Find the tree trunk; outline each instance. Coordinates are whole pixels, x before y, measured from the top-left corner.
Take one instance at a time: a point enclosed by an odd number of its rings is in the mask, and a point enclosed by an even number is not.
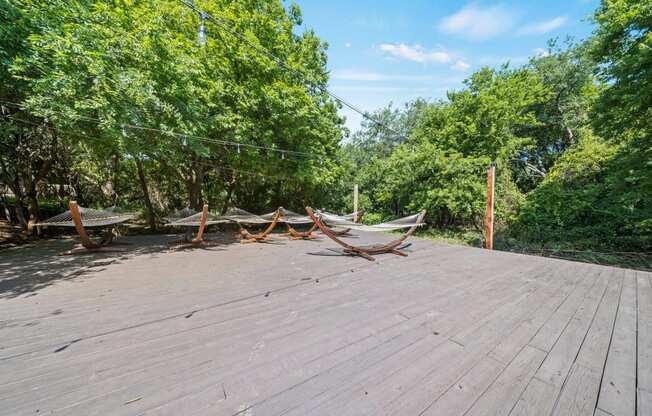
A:
[[[16,194],[15,211],[16,217],[20,226],[25,229],[29,228],[28,227],[28,223],[25,217],[24,212],[24,205],[22,200],[22,196],[20,197]]]
[[[189,204],[190,208],[199,211],[203,204],[201,193],[201,189],[203,182],[204,176],[204,172],[202,166],[193,166],[187,179],[187,183],[189,198]]]
[[[36,193],[36,192],[33,188],[27,196],[29,203],[28,211],[29,215],[28,228],[28,233],[31,234],[33,229],[33,225],[40,222],[41,218],[40,210]],[[40,230],[38,227],[36,232],[40,234]]]
[[[119,156],[117,152],[112,155],[112,165],[113,174],[112,181],[113,203],[117,206],[118,196],[118,192],[119,170]]]
[[[156,224],[154,212],[149,193],[145,174],[142,165],[142,163],[139,157],[135,157],[135,163],[136,163],[139,180],[144,197],[149,225],[151,230],[154,231],[156,230]]]
[[[227,193],[221,212],[223,214],[225,214],[229,206],[232,195],[237,183],[235,179],[230,182],[228,187],[227,189]]]

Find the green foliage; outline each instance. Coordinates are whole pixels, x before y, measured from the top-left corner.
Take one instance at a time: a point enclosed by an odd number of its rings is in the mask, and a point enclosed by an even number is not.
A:
[[[633,177],[627,168],[635,155],[630,152],[627,142],[617,146],[586,133],[583,138],[560,158],[544,181],[528,196],[514,229],[529,241],[572,241],[583,247],[593,247],[648,250],[652,248],[652,192],[643,193],[636,184],[645,178]]]
[[[58,150],[42,157],[50,164],[65,157],[66,173],[78,199],[87,204],[130,204],[140,200],[150,212],[162,212],[188,205],[197,208],[206,201],[218,210],[237,202],[245,209],[266,209],[282,200],[293,209],[311,202],[330,201],[325,189],[335,186],[342,169],[334,159],[343,129],[335,103],[322,91],[327,81],[325,45],[311,30],[297,36],[294,29],[301,21],[301,11],[293,4],[287,11],[280,1],[196,1],[197,7],[228,23],[253,43],[275,54],[304,76],[299,77],[258,52],[210,20],[206,20],[206,41],[198,40],[199,15],[178,1],[51,1],[19,0],[12,2],[0,2],[0,33],[8,33],[0,51],[3,86],[0,99],[24,105],[23,116],[56,133]],[[316,155],[309,158],[276,152],[268,149],[282,149]],[[2,118],[8,129],[17,130],[14,119]],[[252,145],[257,147],[223,146],[225,141]],[[18,134],[10,132],[4,136],[11,146]],[[0,172],[12,177],[11,160],[7,159],[7,168]]]
[[[121,205],[146,211],[153,227],[155,217],[188,205],[198,209],[205,202],[218,211],[233,205],[259,212],[281,205],[298,211],[308,204],[339,211],[352,210],[352,184],[360,184],[360,207],[366,211],[364,221],[375,223],[427,208],[427,222],[476,245],[481,234],[486,200],[486,170],[491,162],[497,163],[496,218],[501,235],[496,245],[536,247],[652,250],[652,61],[652,0],[603,0],[595,15],[596,31],[585,43],[551,41],[547,52],[521,67],[481,68],[466,80],[461,90],[448,92],[447,99],[429,103],[421,98],[398,109],[390,104],[372,114],[380,123],[368,121],[343,144],[339,141],[348,134],[337,112],[339,106],[323,91],[328,82],[326,45],[312,30],[297,31],[303,20],[299,7],[276,0],[195,0],[196,5],[244,35],[248,41],[276,55],[303,76],[282,67],[208,19],[203,40],[197,36],[201,17],[177,0],[79,0],[0,0],[0,181],[15,194],[16,218],[24,225],[39,218],[39,201],[45,195],[64,201],[73,196],[84,205]],[[253,146],[237,148],[226,144],[235,142]]]
[[[609,85],[601,95],[593,115],[598,130],[606,137],[619,137],[624,130],[633,129],[645,131],[648,142],[652,133],[652,79],[650,73],[652,66],[652,0],[603,0],[594,17],[597,27],[593,37],[589,40],[590,50],[597,64],[596,71],[598,76]]]
[[[526,68],[511,70],[505,66],[499,70],[484,68],[473,74],[465,83],[467,88],[460,91],[447,93],[450,103],[442,115],[442,109],[436,110],[433,122],[425,122],[419,129],[417,136],[427,138],[443,149],[454,149],[466,156],[486,157],[492,160],[507,160],[515,156],[518,150],[531,143],[532,139],[528,134],[527,128],[538,124],[532,107],[545,100],[550,93],[541,82],[540,78]]]

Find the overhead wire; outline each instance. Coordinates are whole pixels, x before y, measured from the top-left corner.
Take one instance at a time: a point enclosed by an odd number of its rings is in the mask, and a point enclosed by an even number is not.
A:
[[[236,173],[239,173],[251,176],[256,176],[275,179],[295,179],[291,176],[265,173],[261,171],[256,171],[240,169],[225,166],[201,161],[193,161],[194,165],[199,165],[205,167],[222,171],[228,171]],[[105,139],[97,136],[85,135],[67,130],[59,129],[58,131],[74,137],[101,141]],[[6,118],[22,123],[42,128],[43,124],[10,116],[11,115],[3,115],[2,117]]]
[[[198,8],[192,1],[184,0],[179,0],[180,3],[191,9],[199,15],[201,20],[208,19],[220,26],[223,30],[236,37],[257,52],[263,54],[273,61],[280,67],[299,77],[306,84],[310,82],[307,75],[300,70],[290,66],[283,60],[265,48],[258,45],[250,40],[244,35],[231,27],[231,25],[223,19],[216,17],[210,13]],[[331,91],[326,87],[322,85],[309,86],[316,88],[344,106],[359,114],[364,118],[394,134],[406,140],[407,138],[376,118],[371,116],[368,112],[364,111]]]
[[[283,159],[288,155],[305,158],[322,160],[335,158],[335,156],[329,156],[322,154],[312,153],[266,146],[234,141],[218,139],[193,134],[170,131],[128,123],[121,123],[120,127],[127,129],[131,129],[158,133],[165,136],[173,136],[183,139],[193,139],[209,143],[218,144],[226,146],[235,147],[239,154],[240,148],[248,148],[258,150],[264,150],[280,154]],[[0,99],[0,103],[12,107],[23,110],[27,109],[24,105],[17,103]],[[87,121],[102,123],[107,121],[99,118],[77,115],[78,118]],[[64,115],[63,112],[48,110],[54,114]]]

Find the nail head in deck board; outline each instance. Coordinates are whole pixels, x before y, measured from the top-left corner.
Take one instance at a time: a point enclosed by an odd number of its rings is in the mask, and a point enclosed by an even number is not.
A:
[[[533,375],[547,353],[527,345],[539,330],[554,338],[549,350],[567,367],[566,348],[554,347],[554,343],[579,339],[584,321],[597,301],[603,277],[621,270],[570,262],[415,241],[409,258],[380,257],[372,267],[353,258],[308,256],[304,253],[328,247],[327,241],[248,248],[225,246],[223,251],[160,253],[139,251],[156,240],[155,236],[131,237],[138,252],[94,268],[69,262],[52,267],[61,279],[35,290],[36,298],[0,295],[0,316],[10,324],[0,328],[0,345],[4,359],[0,361],[0,415],[43,413],[57,409],[70,414],[232,414],[242,409],[256,415],[282,411],[297,415],[343,413],[378,414],[377,410],[400,415],[429,408],[431,412],[469,409],[470,416],[508,413],[521,400],[535,406],[532,412],[564,407],[572,389],[585,384],[584,394],[600,387],[588,377],[578,377],[574,366],[560,393],[548,395]],[[615,295],[611,276],[607,288],[577,357],[593,371],[607,360],[602,335],[611,338],[610,319],[615,322],[615,306],[624,299]],[[648,306],[650,273],[638,272],[638,320],[639,416],[649,408],[649,393],[641,388],[651,376],[646,365]],[[42,262],[63,261],[51,256],[61,251],[61,245],[45,242],[51,249],[2,253],[26,275],[42,272],[24,260],[30,256]],[[55,354],[51,352],[77,338],[82,340]],[[11,271],[2,269],[0,279],[12,279]],[[585,344],[591,339],[601,344],[593,350]],[[362,243],[381,237],[360,235]],[[451,337],[462,342],[463,346],[447,341]],[[304,278],[322,281],[318,286]],[[37,327],[24,325],[39,320]]]

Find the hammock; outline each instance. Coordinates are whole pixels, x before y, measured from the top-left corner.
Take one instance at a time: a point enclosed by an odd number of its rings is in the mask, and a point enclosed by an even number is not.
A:
[[[81,222],[84,227],[101,227],[119,224],[134,218],[137,215],[133,213],[117,213],[115,209],[99,210],[78,206],[75,202],[75,205],[79,213]],[[34,225],[41,226],[49,226],[72,227],[76,226],[73,218],[72,207],[70,210],[52,217]]]
[[[205,204],[201,212],[189,215],[183,218],[178,218],[165,225],[172,226],[182,226],[186,227],[186,232],[183,239],[173,241],[168,243],[169,246],[175,246],[175,248],[203,247],[217,244],[214,241],[205,239],[203,237],[205,227],[208,225],[220,223],[226,221],[209,212],[207,203]],[[194,238],[192,234],[191,227],[199,227],[198,232]],[[181,210],[189,213],[193,210],[188,209],[186,210]]]
[[[74,227],[80,237],[81,247],[76,247],[62,254],[74,254],[94,251],[121,251],[111,248],[106,247],[112,244],[120,244],[113,241],[114,235],[111,226],[130,220],[136,216],[134,213],[122,213],[106,210],[96,210],[88,208],[79,207],[76,201],[69,201],[69,210],[61,214],[57,215],[37,224],[40,226],[51,226]],[[105,233],[99,243],[92,241],[86,232],[85,227],[104,227],[110,227]]]
[[[352,221],[356,218],[358,220],[353,222],[359,222],[362,217],[364,213],[364,211],[360,210],[361,211],[356,211],[352,213],[343,215],[339,215],[331,213],[329,213],[325,211],[319,211],[322,213],[327,215],[332,218],[336,218],[340,221]]]
[[[273,217],[276,213],[276,211],[272,213],[259,216],[251,213],[242,209],[236,208],[229,208],[227,212],[219,217],[220,219],[231,222],[253,224],[264,224],[269,223],[273,221]]]
[[[197,211],[191,208],[187,207],[180,210],[175,211],[167,216],[168,217],[164,217],[165,222],[166,220],[166,225],[176,222],[178,220],[197,214]]]
[[[209,212],[206,213],[206,218],[202,221],[204,215],[203,211],[182,218],[178,218],[174,219],[172,217],[168,218],[169,222],[164,225],[170,226],[174,226],[197,227],[203,225],[211,225],[215,224],[228,222],[229,221]]]
[[[312,234],[317,228],[317,226],[309,216],[304,216],[289,210],[283,208],[279,208],[281,215],[280,222],[285,223],[288,231],[285,235],[292,240],[305,240],[318,238]],[[296,230],[291,224],[308,224],[313,223],[309,230],[302,232]]]
[[[219,217],[220,219],[237,223],[240,228],[240,230],[238,235],[242,244],[257,242],[266,242],[269,235],[273,230],[280,219],[281,213],[281,208],[277,209],[275,212],[259,216],[238,208],[231,208],[223,215]],[[261,233],[253,233],[242,227],[241,223],[256,224],[269,224]]]
[[[403,256],[407,256],[407,254],[401,251],[399,246],[409,237],[415,232],[418,227],[424,225],[423,219],[427,211],[423,210],[418,214],[386,223],[380,224],[373,226],[363,226],[350,222],[358,229],[364,231],[378,231],[378,226],[382,231],[410,227],[408,231],[401,237],[385,244],[376,244],[364,246],[357,246],[351,245],[339,239],[323,222],[321,218],[324,213],[315,213],[310,207],[306,207],[306,211],[320,229],[325,235],[344,248],[344,252],[348,254],[360,256],[371,261],[376,260],[371,256],[377,254],[390,253]]]
[[[285,223],[288,231],[285,235],[292,240],[297,240],[301,239],[303,240],[318,238],[312,234],[318,227],[313,221],[311,217],[306,215],[301,215],[292,211],[283,208],[279,208],[282,210],[281,222]],[[291,224],[309,224],[312,223],[312,226],[306,231],[301,232],[296,230]],[[336,230],[331,228],[331,232],[338,236],[346,235],[350,232],[350,227],[342,230]]]
[[[367,225],[356,223],[328,213],[320,211],[317,212],[322,222],[331,225],[343,226],[360,231],[377,232],[381,232],[397,230],[411,227],[424,225],[424,223],[419,220],[420,213],[395,220],[374,225]]]

